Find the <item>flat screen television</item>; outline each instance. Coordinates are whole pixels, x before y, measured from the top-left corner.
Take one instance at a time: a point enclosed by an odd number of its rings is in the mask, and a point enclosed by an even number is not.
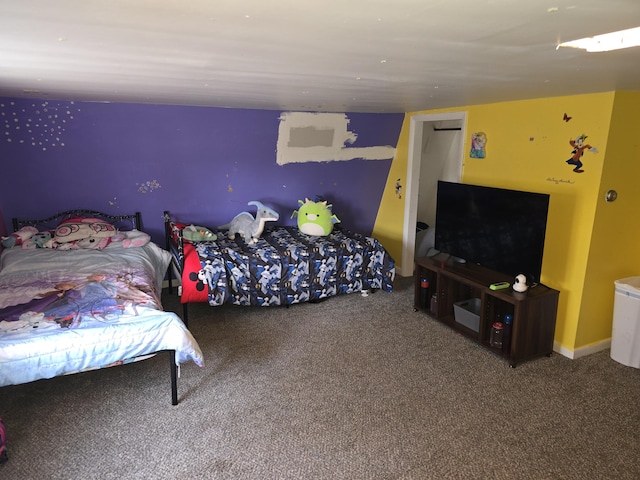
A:
[[[481,265],[497,272],[512,276],[520,274],[528,275],[533,282],[540,283],[549,201],[549,194],[537,193],[458,183],[438,181],[437,196],[435,235],[435,249],[459,259]]]

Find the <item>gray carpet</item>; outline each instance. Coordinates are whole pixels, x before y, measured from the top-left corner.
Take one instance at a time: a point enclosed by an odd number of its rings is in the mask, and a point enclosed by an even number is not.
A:
[[[190,363],[182,366],[179,387],[180,405],[171,407],[167,354],[136,364],[0,389],[0,411],[8,430],[10,460],[0,467],[0,479],[446,479],[634,479],[640,477],[640,371],[613,362],[606,351],[573,361],[556,354],[511,368],[501,359],[412,308],[412,286],[409,279],[397,280],[393,294],[378,292],[366,298],[356,294],[288,308],[264,308],[191,306],[191,328],[204,352],[206,364],[202,370]],[[174,296],[165,294],[165,307],[181,311]]]

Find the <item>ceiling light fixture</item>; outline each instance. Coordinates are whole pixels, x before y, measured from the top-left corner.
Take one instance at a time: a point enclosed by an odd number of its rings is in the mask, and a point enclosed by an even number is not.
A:
[[[577,48],[585,49],[588,52],[603,52],[633,47],[640,46],[640,27],[636,27],[630,29],[618,31],[572,41],[560,43],[556,48],[562,47]]]

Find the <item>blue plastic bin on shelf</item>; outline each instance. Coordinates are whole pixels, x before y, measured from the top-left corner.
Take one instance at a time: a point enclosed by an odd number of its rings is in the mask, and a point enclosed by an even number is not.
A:
[[[615,292],[611,347],[610,357],[614,360],[624,365],[640,369],[640,277],[630,277],[614,281]]]

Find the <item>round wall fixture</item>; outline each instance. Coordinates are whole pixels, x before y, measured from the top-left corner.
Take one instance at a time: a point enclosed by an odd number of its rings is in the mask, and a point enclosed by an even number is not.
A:
[[[605,198],[606,202],[612,202],[616,200],[617,198],[617,192],[614,190],[610,190],[606,192]]]

